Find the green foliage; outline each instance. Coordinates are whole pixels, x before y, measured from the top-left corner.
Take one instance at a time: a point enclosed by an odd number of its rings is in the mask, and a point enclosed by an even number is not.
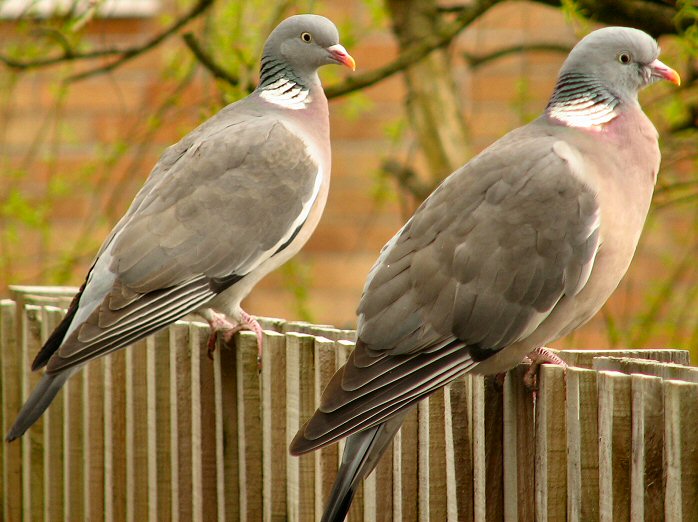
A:
[[[313,322],[314,318],[310,304],[310,295],[309,290],[312,286],[312,269],[310,265],[304,262],[298,256],[289,261],[280,268],[284,284],[284,288],[292,295],[294,312],[296,317],[303,321]]]

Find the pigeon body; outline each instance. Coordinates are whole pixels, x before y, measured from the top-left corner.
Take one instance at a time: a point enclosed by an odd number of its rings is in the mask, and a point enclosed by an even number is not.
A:
[[[419,208],[402,229],[387,243],[367,278],[358,311],[357,346],[324,390],[319,408],[290,443],[293,455],[308,452],[348,436],[341,466],[322,521],[343,521],[360,480],[372,471],[413,405],[466,371],[490,375],[511,369],[531,352],[583,325],[598,311],[617,286],[630,264],[647,214],[660,162],[657,132],[638,104],[637,93],[643,87],[662,77],[678,84],[678,75],[659,61],[657,44],[650,36],[632,28],[606,28],[591,33],[575,47],[563,65],[554,93],[542,117],[506,135],[446,179]]]
[[[46,373],[20,412],[7,437],[10,441],[22,435],[40,416],[69,376],[90,360],[130,344],[192,312],[200,313],[212,325],[232,326],[250,320],[239,304],[261,278],[297,253],[317,225],[327,199],[330,171],[329,119],[326,99],[316,71],[321,65],[337,63],[354,68],[353,60],[339,43],[337,29],[328,19],[314,15],[299,15],[286,19],[271,33],[264,47],[259,87],[246,98],[228,106],[165,151],[129,209],[104,242],[85,281],[62,322],[38,354],[31,368],[36,370],[46,366]]]

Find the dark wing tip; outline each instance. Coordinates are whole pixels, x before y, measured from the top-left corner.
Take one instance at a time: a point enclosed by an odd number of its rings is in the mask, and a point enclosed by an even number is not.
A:
[[[316,445],[312,440],[305,438],[305,429],[308,423],[307,421],[299,430],[296,434],[289,446],[289,451],[291,455],[295,456],[299,456],[303,454],[307,453],[316,449]]]
[[[31,370],[36,371],[47,365],[48,361],[61,345],[64,339],[66,333],[78,309],[78,304],[86,285],[87,280],[85,280],[72,300],[65,316],[49,337],[37,354],[31,365]]]

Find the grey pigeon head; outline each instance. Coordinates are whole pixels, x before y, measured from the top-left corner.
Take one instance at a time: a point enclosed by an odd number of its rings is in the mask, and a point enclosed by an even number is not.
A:
[[[581,40],[573,49],[563,65],[560,76],[570,73],[588,76],[600,81],[621,100],[631,100],[636,99],[638,91],[649,84],[660,79],[666,79],[675,83],[679,82],[678,74],[658,60],[659,50],[657,42],[648,34],[638,29],[623,27],[608,27],[594,31]]]
[[[341,64],[354,69],[354,60],[339,43],[339,36],[336,26],[328,19],[318,15],[304,14],[290,17],[279,24],[270,35],[265,44],[262,59],[261,75],[263,84],[275,81],[284,68],[289,69],[293,74],[301,79],[314,75],[319,67],[330,64]]]

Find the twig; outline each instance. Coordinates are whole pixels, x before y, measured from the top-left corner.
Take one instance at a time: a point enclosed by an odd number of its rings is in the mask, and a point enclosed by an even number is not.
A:
[[[696,23],[696,19],[687,16],[677,19],[678,9],[676,5],[645,0],[576,0],[575,5],[583,14],[587,18],[611,25],[626,25],[632,20],[632,26],[650,33],[654,38],[664,34],[676,34],[686,29]],[[565,0],[533,0],[536,2],[555,7],[562,7]]]
[[[405,189],[419,201],[426,199],[435,187],[427,185],[418,176],[414,170],[392,159],[383,162],[381,166],[382,172],[395,179],[399,186]]]
[[[120,65],[125,61],[129,60],[153,48],[175,33],[188,22],[200,15],[212,5],[215,0],[200,0],[194,7],[181,18],[177,20],[169,27],[144,44],[125,48],[109,48],[83,52],[76,52],[65,42],[61,42],[63,53],[57,56],[29,61],[19,61],[5,55],[0,54],[0,62],[13,69],[20,70],[34,69],[71,61],[88,60],[113,56],[121,56],[118,60],[108,65],[108,70],[112,70]],[[99,68],[68,78],[68,81],[76,81],[82,79],[81,75],[97,74],[104,68]]]
[[[121,54],[120,58],[115,61],[103,66],[92,69],[70,76],[65,80],[68,82],[75,82],[112,71],[125,63],[157,46],[163,41],[173,35],[189,22],[204,13],[213,4],[214,0],[199,0],[192,8],[189,12],[177,20],[167,29],[154,37],[143,45],[139,47],[132,48]]]
[[[195,36],[191,32],[187,32],[182,37],[185,43],[199,63],[199,64],[204,66],[210,73],[214,77],[222,80],[232,85],[237,86],[240,82],[240,78],[232,73],[228,71],[214,61],[212,57],[202,48]]]
[[[339,97],[375,84],[407,68],[420,60],[435,50],[446,46],[466,27],[490,8],[501,0],[481,0],[475,4],[458,9],[459,14],[456,19],[438,33],[405,51],[393,62],[372,71],[348,77],[345,81],[325,88],[325,93],[328,99]],[[184,38],[188,47],[205,68],[215,77],[229,82],[234,85],[238,85],[239,79],[214,62],[212,58],[206,54],[192,35],[185,33]]]
[[[470,67],[475,68],[487,63],[512,54],[516,54],[524,52],[538,51],[557,52],[567,54],[570,52],[571,48],[568,46],[552,43],[538,43],[534,44],[519,45],[508,47],[498,50],[486,55],[477,56],[467,52],[463,52],[462,55]]]
[[[339,97],[375,84],[395,74],[404,70],[437,49],[447,46],[460,32],[501,0],[481,0],[460,10],[455,20],[448,24],[438,33],[423,40],[418,44],[406,50],[393,62],[374,70],[362,74],[349,76],[344,82],[325,88],[327,99]]]

